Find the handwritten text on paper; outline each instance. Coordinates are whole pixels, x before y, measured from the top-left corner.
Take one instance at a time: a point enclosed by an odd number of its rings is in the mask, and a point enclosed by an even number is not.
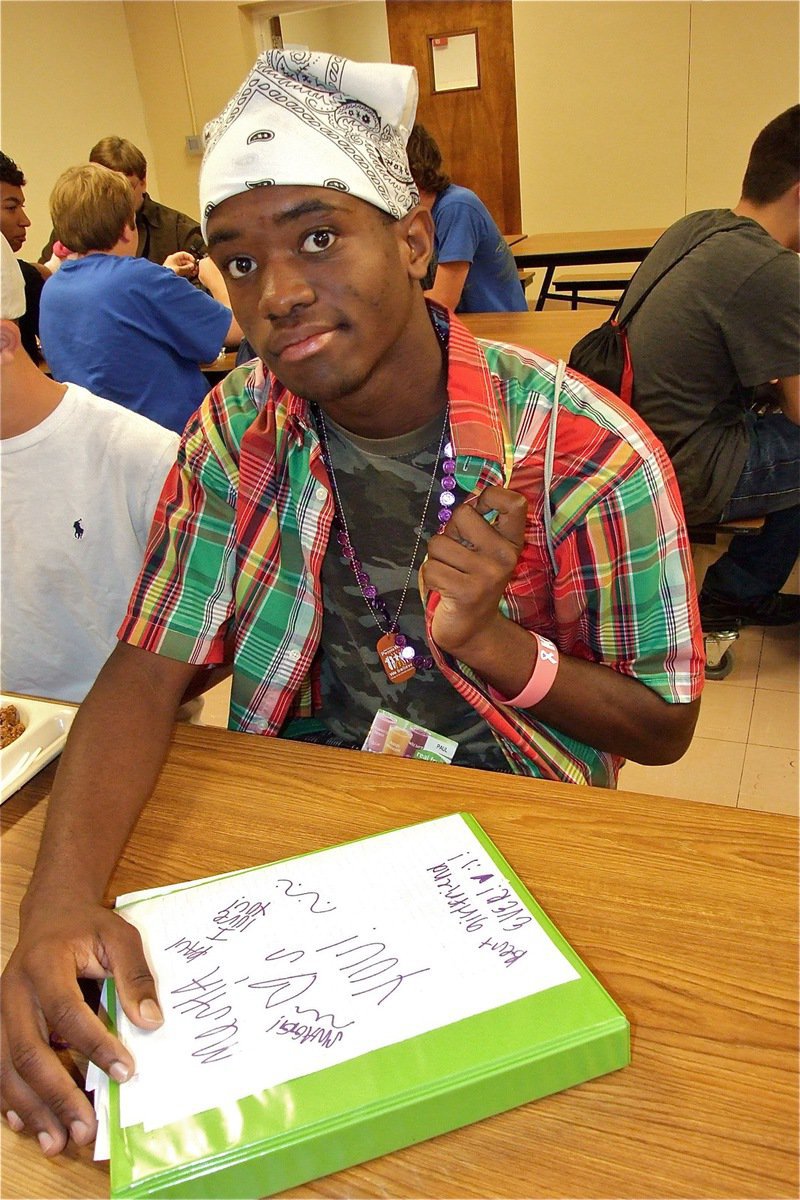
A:
[[[576,978],[577,974],[529,911],[460,815],[451,816],[297,859],[223,877],[131,903],[120,911],[140,930],[157,983],[166,1021],[160,1030],[142,1034],[121,1015],[119,1032],[137,1059],[137,1076],[120,1089],[121,1123],[156,1128],[178,1118],[232,1101]]]

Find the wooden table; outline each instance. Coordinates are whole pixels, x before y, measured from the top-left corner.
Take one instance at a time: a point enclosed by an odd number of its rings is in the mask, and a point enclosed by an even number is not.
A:
[[[461,809],[473,813],[572,945],[619,1003],[632,1025],[632,1065],[624,1070],[413,1147],[294,1189],[295,1197],[797,1197],[797,821],[793,817],[548,783],[444,766],[287,743],[210,728],[179,726],[164,770],[113,879],[113,893],[269,862]],[[71,1150],[55,1162],[43,1159],[35,1143],[2,1125],[2,1194],[5,1199],[108,1196],[107,1168],[93,1164],[88,1150]],[[16,935],[16,909],[33,862],[53,771],[52,764],[0,809],[3,857],[2,920],[6,956]]]
[[[475,337],[501,341],[531,349],[555,359],[561,358],[568,359],[572,347],[584,334],[600,325],[604,318],[595,310],[532,311],[501,313],[500,312],[461,314],[460,318]]]
[[[502,341],[532,349],[554,358],[568,358],[571,348],[579,338],[602,322],[603,317],[595,311],[548,311],[542,312],[500,312],[459,314],[459,318],[476,337]],[[229,351],[212,362],[201,365],[203,371],[212,376],[225,374],[235,367],[236,351]]]
[[[556,267],[616,263],[637,263],[642,261],[664,229],[651,228],[587,232],[545,233],[530,235],[513,244],[511,248],[518,267],[545,267],[545,273],[535,307],[537,311],[542,309],[546,300],[558,294],[551,292],[551,285]]]
[[[217,358],[209,362],[200,364],[200,367],[204,374],[208,375],[221,377],[233,370],[236,364],[237,350],[227,350],[220,353]],[[214,382],[219,381],[215,378]]]

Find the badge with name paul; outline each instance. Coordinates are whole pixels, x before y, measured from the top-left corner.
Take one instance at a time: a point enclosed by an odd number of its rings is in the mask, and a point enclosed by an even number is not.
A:
[[[458,743],[414,722],[396,715],[384,709],[378,709],[362,748],[364,751],[447,763],[451,762],[458,747]]]

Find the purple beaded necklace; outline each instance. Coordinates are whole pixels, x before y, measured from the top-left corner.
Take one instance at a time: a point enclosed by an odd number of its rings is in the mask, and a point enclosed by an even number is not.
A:
[[[390,682],[399,683],[411,679],[417,672],[433,669],[433,658],[426,654],[418,653],[398,627],[399,617],[404,604],[422,539],[427,515],[440,462],[442,469],[440,488],[438,519],[440,533],[450,518],[455,500],[455,462],[452,443],[446,441],[449,413],[448,401],[434,465],[411,560],[394,617],[390,621],[388,605],[378,592],[357,554],[350,535],[331,458],[324,418],[320,409],[314,404],[313,409],[322,444],[323,460],[330,476],[334,497],[336,535],[342,557],[350,565],[363,598],[381,634],[376,647],[383,668]]]

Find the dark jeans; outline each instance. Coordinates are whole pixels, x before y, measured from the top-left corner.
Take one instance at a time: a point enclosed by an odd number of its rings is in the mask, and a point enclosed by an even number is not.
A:
[[[750,447],[745,466],[732,495],[722,514],[721,520],[765,516],[764,528],[757,535],[741,534],[733,537],[728,550],[706,573],[704,587],[728,597],[749,601],[770,595],[780,590],[787,579],[800,552],[800,428],[781,413],[763,415],[747,414],[750,427]]]

